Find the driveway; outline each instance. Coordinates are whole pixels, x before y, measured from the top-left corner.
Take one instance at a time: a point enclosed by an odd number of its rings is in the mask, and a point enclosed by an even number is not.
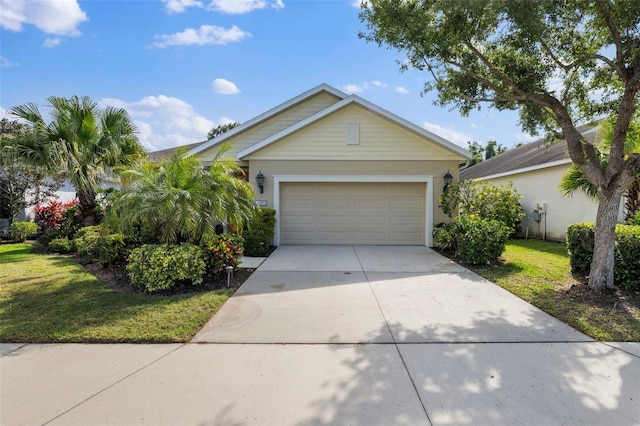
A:
[[[281,246],[254,273],[190,343],[182,345],[1,345],[0,424],[70,424],[325,425],[342,424],[363,425],[638,424],[640,413],[640,343],[602,344],[589,338],[425,247]]]

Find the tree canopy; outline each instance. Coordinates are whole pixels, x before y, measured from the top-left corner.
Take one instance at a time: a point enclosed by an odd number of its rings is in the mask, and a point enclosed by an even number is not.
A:
[[[135,134],[137,130],[125,109],[108,107],[103,110],[90,98],[74,96],[69,98],[51,96],[48,100],[52,120],[48,123],[40,112],[37,104],[31,103],[11,108],[11,114],[28,122],[32,128],[28,138],[21,138],[15,142],[14,146],[19,157],[28,164],[45,168],[51,174],[64,173],[75,188],[80,207],[80,212],[86,225],[97,223],[96,198],[96,190],[99,184],[103,182],[119,167],[131,165],[143,158],[146,154]]]
[[[363,3],[361,17],[368,29],[360,34],[365,40],[400,50],[406,54],[401,69],[415,68],[429,73],[424,91],[438,90],[437,105],[453,105],[464,115],[484,104],[500,110],[518,110],[523,129],[533,134],[543,131],[555,138],[566,140],[570,157],[589,181],[597,187],[600,198],[595,235],[596,243],[589,281],[591,288],[600,289],[613,286],[614,234],[618,208],[623,191],[633,183],[633,177],[640,169],[640,154],[625,155],[624,146],[627,130],[639,103],[637,94],[640,89],[640,2],[635,0],[416,0],[371,0]],[[616,117],[608,163],[603,165],[593,145],[588,143],[576,127],[599,118],[612,115]]]
[[[238,122],[229,122],[231,123],[221,124],[213,128],[208,132],[207,137],[207,139],[210,140],[215,138],[219,136],[240,125],[240,123]]]

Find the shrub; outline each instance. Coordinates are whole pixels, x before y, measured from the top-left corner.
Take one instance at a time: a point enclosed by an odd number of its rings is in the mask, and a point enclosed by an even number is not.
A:
[[[572,272],[578,272],[588,274],[590,269],[591,260],[593,255],[594,243],[595,223],[577,223],[569,226],[566,233],[567,248],[570,256],[570,264]]]
[[[616,240],[615,263],[614,274],[615,282],[626,290],[631,291],[636,291],[640,290],[640,226],[622,225],[616,226]]]
[[[31,222],[24,222],[16,221],[11,224],[8,229],[8,234],[9,238],[16,242],[23,242],[30,236],[37,233],[38,229],[38,224]]]
[[[62,237],[60,238],[56,238],[51,240],[47,245],[47,251],[53,253],[69,253],[74,251],[74,247],[73,242],[66,237]]]
[[[481,218],[501,221],[510,228],[511,232],[515,232],[519,223],[525,215],[519,202],[522,197],[513,187],[511,183],[503,186],[493,185],[486,181],[474,180],[464,180],[452,184],[440,199],[440,206],[445,214],[452,218],[456,215],[474,215]]]
[[[125,264],[130,251],[126,236],[121,233],[117,233],[108,235],[101,239],[99,244],[97,257],[102,266],[120,266]]]
[[[64,203],[57,200],[51,200],[47,205],[36,205],[34,208],[35,221],[43,234],[53,232],[61,232],[68,236],[72,235],[75,230],[79,227],[79,220],[77,217],[78,207],[78,201],[74,200]]]
[[[629,225],[640,226],[640,210],[638,210],[632,217],[628,219],[627,224]]]
[[[206,270],[206,266],[201,248],[189,243],[184,243],[178,246],[166,245],[144,245],[133,250],[128,258],[127,270],[132,283],[148,292],[152,292],[169,289],[180,284],[186,284],[197,285],[202,283]]]
[[[615,233],[616,244],[615,251],[614,279],[616,284],[631,292],[640,290],[640,246],[640,226],[626,225],[617,225]],[[571,271],[589,274],[594,248],[595,223],[579,223],[570,225],[567,230],[567,244],[570,257]]]
[[[80,229],[76,233],[73,241],[77,252],[81,256],[92,258],[98,258],[101,245],[103,242],[103,235],[104,231],[101,225],[94,226],[88,226]]]
[[[205,259],[207,266],[207,272],[213,276],[223,271],[225,266],[230,266],[235,267],[238,263],[238,259],[243,253],[243,238],[236,234],[223,234],[207,238],[203,243],[204,247]]]
[[[270,244],[275,233],[275,210],[268,208],[260,208],[253,219],[243,233],[244,241],[244,254],[248,256],[263,256],[268,252]]]
[[[504,250],[511,231],[507,225],[500,221],[493,219],[482,218],[472,215],[461,214],[452,224],[452,228],[454,229],[456,254],[462,262],[478,265],[483,265],[497,260]]]
[[[434,246],[442,250],[449,250],[454,248],[455,241],[454,230],[452,224],[446,224],[442,223],[437,225],[434,230],[433,235],[434,236],[433,240]]]

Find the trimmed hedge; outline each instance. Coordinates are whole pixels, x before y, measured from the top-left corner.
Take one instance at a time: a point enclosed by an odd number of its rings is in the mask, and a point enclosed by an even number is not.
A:
[[[9,238],[16,242],[24,242],[28,237],[37,233],[38,231],[38,224],[31,222],[25,222],[15,221],[17,222],[12,222],[8,230],[8,234]]]
[[[616,226],[615,237],[616,244],[615,251],[614,279],[616,284],[629,291],[640,291],[640,226],[624,225],[620,224]],[[567,245],[570,256],[570,265],[573,272],[589,273],[594,247],[595,223],[579,223],[570,225],[567,230]]]

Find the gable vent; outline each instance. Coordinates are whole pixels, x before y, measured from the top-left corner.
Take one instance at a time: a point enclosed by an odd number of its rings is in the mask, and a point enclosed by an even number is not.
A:
[[[348,123],[347,128],[347,144],[359,144],[360,142],[360,138],[359,123]]]

